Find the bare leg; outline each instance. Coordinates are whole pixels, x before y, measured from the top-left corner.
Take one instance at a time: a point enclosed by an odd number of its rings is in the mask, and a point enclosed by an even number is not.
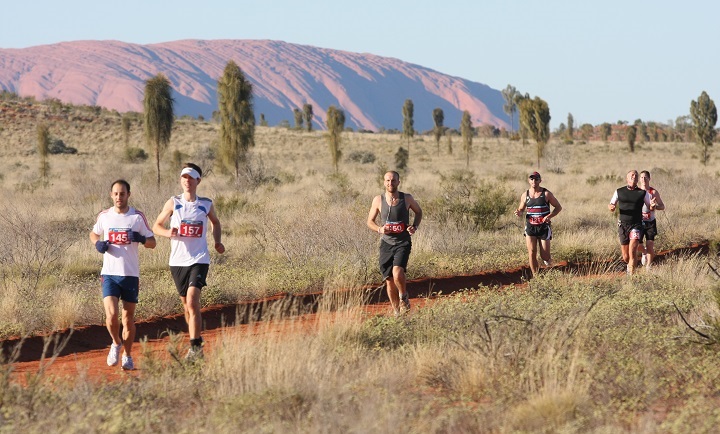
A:
[[[537,252],[537,237],[526,236],[526,242],[528,253],[529,259],[529,263],[533,276],[537,274],[539,266],[538,267]]]
[[[647,240],[646,243],[647,243],[646,254],[646,266],[649,267],[653,261],[656,255],[654,248],[654,241],[652,240]]]
[[[540,257],[545,261],[548,263],[552,262],[550,250],[551,240],[541,240],[539,241],[540,247]]]
[[[639,242],[639,240],[635,239],[631,239],[628,247],[629,267],[629,271],[631,275],[637,267],[638,259],[636,254]],[[629,253],[632,252],[632,254]]]
[[[405,269],[399,266],[393,266],[393,280],[396,287],[397,287],[398,297],[401,298],[406,294],[406,278]]]
[[[113,296],[106,296],[103,300],[104,307],[106,318],[106,326],[114,344],[119,345],[123,343],[119,333],[120,325],[118,319],[118,298]]]
[[[186,297],[181,297],[183,304],[185,317],[188,327],[189,338],[194,339],[199,338],[201,333],[202,323],[200,305],[200,298],[201,292],[200,288],[194,287],[190,287]]]
[[[394,276],[390,276],[386,281],[386,288],[387,294],[394,312],[397,313],[399,312],[399,291],[396,285],[394,280]]]
[[[123,342],[125,355],[129,357],[131,356],[131,350],[135,338],[136,330],[134,316],[136,307],[136,303],[131,303],[123,301],[122,307],[123,307],[122,313],[123,331]]]

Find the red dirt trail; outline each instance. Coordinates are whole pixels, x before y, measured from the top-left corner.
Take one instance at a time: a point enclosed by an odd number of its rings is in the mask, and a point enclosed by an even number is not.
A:
[[[45,373],[60,378],[65,377],[72,378],[82,374],[88,379],[113,381],[142,375],[143,356],[140,340],[147,337],[147,348],[156,358],[168,358],[169,333],[185,333],[186,327],[183,315],[172,315],[136,322],[136,340],[133,346],[134,371],[122,371],[118,366],[110,367],[105,362],[111,339],[104,325],[92,325],[54,332],[49,336],[34,336],[25,339],[13,364],[13,378],[23,383],[26,376],[39,372],[44,365]],[[222,334],[228,331],[254,335],[266,333],[285,333],[289,331],[301,331],[312,332],[318,329],[319,323],[336,320],[332,312],[316,313],[322,293],[311,293],[298,295],[286,294],[234,305],[220,305],[204,308],[202,312],[206,355],[211,357],[214,345]],[[472,275],[425,278],[408,281],[407,289],[412,301],[412,310],[420,309],[430,300],[464,289],[471,289],[480,286],[504,286],[525,284],[530,276],[529,268],[521,268],[488,272]],[[385,291],[369,287],[364,289],[368,300],[363,308],[367,316],[390,314],[390,308]],[[707,242],[669,251],[659,252],[656,260],[659,264],[668,257],[692,253],[707,254],[709,250]],[[585,275],[598,270],[597,264],[581,264],[562,262],[554,266],[557,270]],[[6,358],[20,342],[19,338],[0,341],[0,348]],[[49,359],[55,351],[55,343],[68,340],[51,364]],[[616,262],[604,266],[618,272],[624,271],[624,263]],[[262,320],[263,315],[270,312],[285,319]]]

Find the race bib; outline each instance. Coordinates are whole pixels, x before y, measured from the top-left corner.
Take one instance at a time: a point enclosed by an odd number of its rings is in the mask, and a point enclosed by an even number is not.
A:
[[[539,225],[543,224],[543,220],[544,216],[531,216],[528,218],[528,222],[532,225]]]
[[[404,222],[386,222],[385,226],[386,230],[386,233],[397,234],[401,233],[405,231],[407,226]]]
[[[633,229],[630,231],[629,238],[629,239],[636,240],[637,240],[641,239],[641,235],[642,233],[640,229]]]
[[[129,228],[112,228],[108,230],[108,241],[112,244],[121,245],[125,245],[130,244],[129,236],[130,230]]]
[[[646,221],[650,220],[651,214],[650,212],[643,212],[642,214],[642,218],[645,222]]]
[[[179,235],[185,237],[201,237],[203,233],[203,221],[183,220],[182,219],[178,232]]]

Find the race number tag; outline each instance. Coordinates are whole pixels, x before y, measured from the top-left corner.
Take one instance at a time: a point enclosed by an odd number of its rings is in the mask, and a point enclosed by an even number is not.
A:
[[[121,245],[125,245],[130,244],[129,236],[130,230],[129,228],[112,228],[108,230],[108,241],[112,244]]]
[[[642,214],[642,219],[645,221],[649,221],[651,216],[651,213],[647,212],[648,213],[644,212]]]
[[[629,238],[629,239],[633,240],[637,240],[641,239],[642,231],[639,229],[633,229],[630,231]]]
[[[528,220],[531,225],[539,225],[543,224],[543,217],[545,216],[530,216]]]
[[[386,222],[385,227],[387,230],[386,229],[386,233],[397,234],[404,232],[406,229],[406,224],[403,222]]]
[[[203,233],[203,221],[183,220],[182,219],[178,233],[180,236],[187,237],[201,237]]]

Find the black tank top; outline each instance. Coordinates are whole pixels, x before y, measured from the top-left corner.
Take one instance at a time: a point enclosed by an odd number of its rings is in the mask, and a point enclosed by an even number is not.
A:
[[[526,219],[529,224],[534,225],[539,225],[544,224],[542,221],[543,217],[551,213],[549,204],[546,199],[546,189],[542,188],[540,196],[536,198],[531,198],[529,190],[526,191]]]
[[[619,219],[621,222],[634,224],[638,223],[642,223],[642,213],[646,191],[639,188],[630,189],[626,186],[617,189],[619,215]]]
[[[391,206],[388,205],[385,193],[381,194],[381,224],[391,230],[391,233],[382,234],[382,240],[389,244],[394,245],[410,239],[410,235],[407,231],[407,227],[409,222],[409,212],[405,200],[405,193],[399,192],[398,200]]]

